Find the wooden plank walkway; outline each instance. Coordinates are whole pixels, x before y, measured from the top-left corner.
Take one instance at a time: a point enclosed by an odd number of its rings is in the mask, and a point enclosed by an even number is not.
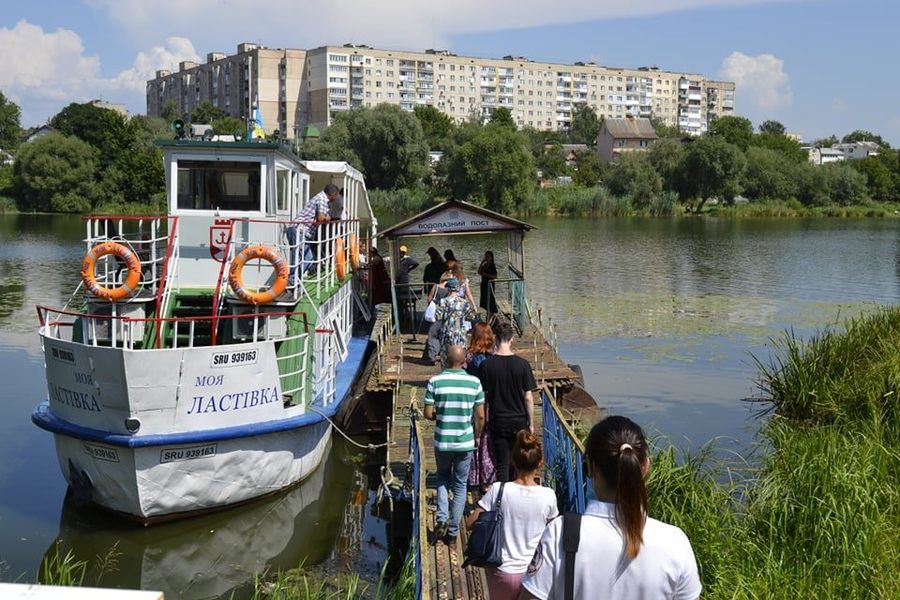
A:
[[[460,536],[452,547],[441,541],[434,542],[431,535],[435,525],[436,493],[436,469],[433,441],[434,422],[420,416],[427,380],[440,371],[440,367],[422,360],[425,335],[401,334],[383,342],[380,368],[374,370],[366,386],[368,391],[393,391],[393,413],[388,439],[387,465],[389,472],[387,479],[396,482],[408,482],[412,475],[411,427],[416,427],[420,446],[420,481],[425,483],[422,490],[413,490],[419,497],[422,508],[418,534],[422,560],[423,598],[478,600],[488,598],[483,569],[472,567],[460,568],[464,559],[463,550],[468,538],[464,527],[460,527]],[[515,341],[513,350],[532,364],[536,380],[541,384],[567,386],[577,381],[578,374],[565,364],[539,331],[530,326]],[[540,432],[543,424],[540,397],[535,397],[535,432]]]

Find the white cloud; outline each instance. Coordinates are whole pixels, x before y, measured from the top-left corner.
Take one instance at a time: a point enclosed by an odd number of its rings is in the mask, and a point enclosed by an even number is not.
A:
[[[450,35],[652,15],[704,7],[723,7],[765,3],[784,0],[610,0],[565,0],[551,4],[543,0],[434,0],[430,2],[419,0],[335,0],[328,2],[305,0],[268,0],[263,10],[258,0],[86,0],[92,5],[106,10],[115,22],[146,43],[177,31],[213,50],[229,51],[239,41],[262,42],[272,45],[307,48],[319,45],[349,42],[400,48],[446,47]],[[220,48],[212,47],[226,41],[226,45]]]
[[[756,56],[751,56],[735,51],[723,60],[721,74],[725,78],[735,82],[738,93],[742,99],[749,98],[752,107],[761,111],[769,111],[789,106],[793,98],[788,75],[784,70],[784,61],[771,54],[763,54]]]
[[[111,77],[102,76],[99,56],[86,54],[80,35],[71,30],[59,29],[51,33],[22,19],[12,28],[0,28],[0,48],[4,48],[4,60],[0,61],[0,89],[21,106],[23,125],[32,125],[44,122],[67,103],[103,97],[108,100],[126,103],[134,110],[143,110],[146,80],[152,77],[156,69],[174,67],[180,60],[197,60],[197,55],[190,40],[183,38],[168,38],[164,46],[157,46],[146,52],[139,52],[131,67]]]

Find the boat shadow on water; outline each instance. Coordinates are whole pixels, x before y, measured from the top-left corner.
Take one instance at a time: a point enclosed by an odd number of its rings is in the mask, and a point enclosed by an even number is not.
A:
[[[262,573],[296,568],[301,565],[322,565],[316,569],[326,571],[357,562],[361,547],[368,494],[367,477],[357,469],[354,477],[348,472],[354,468],[344,448],[335,448],[329,443],[323,463],[302,483],[284,492],[237,507],[189,519],[146,527],[90,505],[78,506],[70,489],[63,504],[58,537],[45,553],[43,564],[72,552],[74,559],[87,562],[84,585],[163,591],[167,600],[185,600],[250,597],[254,581]]]

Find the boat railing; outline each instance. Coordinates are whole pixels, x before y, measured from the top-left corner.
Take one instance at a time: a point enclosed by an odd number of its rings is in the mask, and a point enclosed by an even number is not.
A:
[[[351,272],[351,256],[358,256],[360,241],[360,221],[356,219],[344,219],[326,222],[247,219],[234,219],[233,223],[239,222],[272,224],[276,228],[275,241],[267,240],[264,245],[274,246],[280,255],[287,258],[292,275],[289,279],[286,295],[291,300],[298,301],[306,294],[319,298],[327,291],[339,283],[338,272],[338,263],[343,264],[344,276]],[[261,242],[234,234],[233,241],[236,254],[248,246]],[[296,228],[296,236],[288,235],[288,228]],[[243,228],[234,228],[237,232]]]
[[[543,425],[543,447],[545,466],[545,484],[556,491],[560,511],[576,511],[583,514],[590,492],[589,488],[590,480],[584,473],[584,463],[585,450],[583,444],[559,407],[553,391],[546,387],[541,390]]]
[[[334,330],[318,328],[315,331],[313,371],[314,398],[316,403],[324,407],[334,403],[336,392],[335,384],[336,380],[336,366],[340,360],[335,343]]]
[[[130,350],[153,349],[154,344],[144,345],[145,335],[149,327],[155,327],[157,331],[163,331],[162,348],[193,347],[206,344],[195,344],[196,337],[204,335],[198,329],[208,330],[213,323],[224,320],[242,320],[250,324],[246,329],[250,332],[240,343],[276,340],[282,342],[291,340],[300,335],[306,335],[309,329],[308,319],[305,312],[256,312],[248,314],[184,317],[137,317],[121,314],[117,303],[110,303],[110,313],[87,313],[56,309],[43,306],[37,307],[41,335],[46,338],[77,342],[86,345],[119,348]],[[284,328],[270,326],[274,319],[292,320],[297,323],[300,332],[287,336],[274,333]]]
[[[87,251],[99,244],[106,242],[116,242],[124,245],[134,252],[141,264],[141,288],[136,295],[139,299],[152,300],[156,298],[158,290],[165,285],[167,248],[171,239],[171,233],[177,222],[177,216],[103,216],[85,216],[86,236],[83,240]],[[95,277],[98,284],[104,287],[114,287],[120,285],[124,279],[126,271],[114,256],[110,255],[98,260],[95,270]]]
[[[177,265],[180,253],[178,218],[174,216],[168,235],[168,241],[165,252],[161,276],[162,284],[157,287],[155,315],[160,316],[164,315],[170,301],[175,279],[173,274],[177,272]],[[162,348],[162,331],[158,326],[155,330],[155,344],[157,348]]]
[[[388,304],[380,304],[376,313],[375,327],[370,337],[375,343],[377,357],[374,367],[377,376],[381,376],[385,374],[386,358],[389,347],[393,338],[393,312]],[[398,354],[400,362],[397,367],[398,372],[402,374],[402,336],[397,336],[398,343],[401,345]]]

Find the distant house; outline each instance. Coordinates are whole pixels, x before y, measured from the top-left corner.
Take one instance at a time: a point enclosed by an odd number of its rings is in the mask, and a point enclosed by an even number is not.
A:
[[[100,99],[90,100],[90,104],[96,107],[114,111],[126,118],[130,115],[127,106],[123,104],[108,102]]]
[[[14,156],[10,152],[0,149],[0,166],[12,165],[14,162]]]
[[[820,165],[845,161],[845,156],[841,151],[831,148],[826,148],[810,147],[812,146],[800,148],[808,152],[808,159],[811,164]]]
[[[57,131],[54,128],[48,125],[43,125],[28,132],[23,141],[24,143],[28,143]]]
[[[860,142],[843,143],[833,145],[832,148],[841,152],[844,156],[845,160],[857,160],[866,158],[869,156],[877,156],[881,147],[877,143],[869,141],[862,141]]]
[[[604,120],[597,138],[597,151],[601,159],[610,162],[617,160],[618,155],[628,152],[639,151],[645,151],[658,137],[649,119],[645,118],[625,117],[627,118],[608,118]]]

